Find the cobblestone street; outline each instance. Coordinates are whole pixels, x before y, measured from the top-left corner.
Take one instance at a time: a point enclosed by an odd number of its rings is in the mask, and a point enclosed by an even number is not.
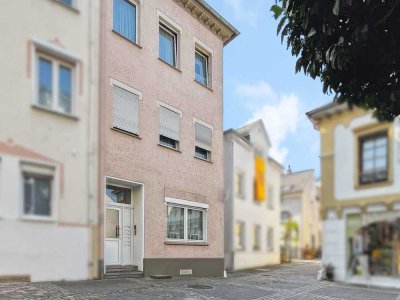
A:
[[[315,279],[318,268],[318,264],[295,263],[288,265],[283,265],[228,274],[228,279],[207,279],[179,278],[156,280],[150,278],[94,281],[47,283],[6,283],[0,284],[0,299],[145,299],[184,299],[188,300],[203,299],[230,299],[234,300],[257,299],[271,300],[276,299],[306,300],[319,299],[386,300],[399,300],[400,290],[357,287],[324,281],[320,282]]]

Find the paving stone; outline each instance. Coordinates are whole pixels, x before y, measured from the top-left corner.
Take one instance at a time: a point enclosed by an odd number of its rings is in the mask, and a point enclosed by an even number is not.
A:
[[[164,280],[156,280],[149,278],[115,280],[45,283],[0,283],[0,300],[13,299],[52,300],[64,299],[77,300],[109,299],[134,300],[138,299],[143,300],[175,299],[192,300],[203,300],[207,299],[216,300],[245,300],[249,299],[260,300],[342,300],[397,300],[400,294],[400,290],[356,287],[325,281],[317,281],[316,276],[319,266],[315,264],[294,263],[285,265],[268,267],[234,273],[229,273],[227,279],[199,278],[175,278]],[[199,289],[189,288],[194,285],[211,286],[211,289]]]

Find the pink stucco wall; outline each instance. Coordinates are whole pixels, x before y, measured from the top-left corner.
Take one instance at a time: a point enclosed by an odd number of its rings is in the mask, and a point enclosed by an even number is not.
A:
[[[172,0],[144,0],[140,6],[139,47],[112,32],[112,1],[103,1],[102,16],[102,39],[101,108],[101,181],[104,189],[104,177],[109,176],[144,183],[145,227],[145,258],[224,258],[223,244],[224,239],[223,220],[223,139],[222,116],[222,59],[223,41],[215,35]],[[163,200],[167,196],[207,203],[209,207],[207,218],[208,222],[208,246],[165,245],[167,210]],[[110,83],[110,77],[144,93],[140,106],[140,139],[112,130],[112,97]],[[180,72],[159,60],[158,47],[159,19],[157,15],[157,8],[183,28],[180,50]],[[180,152],[158,146],[159,126],[157,99],[183,111],[180,128]],[[200,40],[213,50],[212,65],[212,91],[202,86],[194,81],[194,57],[195,49],[194,36]],[[194,117],[214,126],[212,154],[212,163],[207,162],[194,158]]]

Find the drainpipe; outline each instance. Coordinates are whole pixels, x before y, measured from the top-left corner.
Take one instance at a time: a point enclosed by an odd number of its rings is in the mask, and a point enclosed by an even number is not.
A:
[[[103,88],[107,86],[104,81],[105,67],[105,37],[104,22],[105,1],[100,1],[99,38],[99,72],[98,76],[99,89],[98,116],[97,120],[98,134],[98,183],[98,190],[99,190],[97,202],[98,206],[97,234],[97,257],[98,262],[97,277],[101,279],[104,273],[103,236],[104,208],[103,210],[104,200],[104,182],[103,178],[104,172],[104,150],[103,123],[105,111],[103,108],[103,103],[105,102],[105,98]]]

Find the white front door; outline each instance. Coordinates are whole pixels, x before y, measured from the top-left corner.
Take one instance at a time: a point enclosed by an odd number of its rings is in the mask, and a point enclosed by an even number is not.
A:
[[[112,206],[106,205],[106,215],[105,254],[105,265],[131,265],[133,261],[133,208],[124,206]]]
[[[122,258],[121,254],[122,246],[122,236],[121,232],[122,222],[122,208],[116,207],[106,206],[106,220],[105,244],[105,265],[122,265]]]

